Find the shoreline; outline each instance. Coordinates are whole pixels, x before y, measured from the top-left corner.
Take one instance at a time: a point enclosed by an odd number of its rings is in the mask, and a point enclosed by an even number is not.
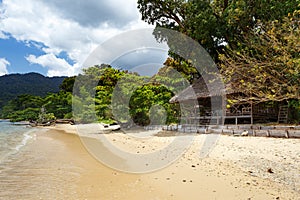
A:
[[[0,199],[17,199],[21,197],[25,199],[39,198],[44,199],[153,199],[266,199],[297,199],[300,193],[298,189],[300,184],[296,174],[300,167],[297,157],[300,153],[300,141],[292,139],[237,137],[221,136],[216,146],[207,158],[199,159],[199,150],[204,140],[205,135],[197,135],[191,147],[176,161],[167,167],[154,172],[142,174],[132,174],[114,170],[102,164],[89,153],[76,133],[76,125],[58,125],[54,127],[38,128],[35,139],[21,149],[18,155],[9,163],[9,167],[0,170],[0,187],[5,189],[0,194]],[[133,138],[129,135],[120,133],[105,134],[108,140],[113,141],[115,145],[127,151],[140,151],[145,154],[173,137],[156,137],[141,148],[140,140]],[[270,167],[273,173],[266,172]],[[296,155],[289,155],[292,150]],[[15,187],[20,188],[17,192]],[[288,149],[287,145],[293,148]]]

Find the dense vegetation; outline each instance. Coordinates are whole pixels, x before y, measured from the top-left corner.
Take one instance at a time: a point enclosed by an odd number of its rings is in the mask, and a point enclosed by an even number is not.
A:
[[[22,94],[28,94],[42,97],[46,95],[50,92],[55,93],[59,91],[59,87],[60,85],[66,77],[44,77],[43,75],[36,73],[28,73],[26,74],[12,74],[0,76],[0,112],[2,107],[8,103],[8,101],[13,99]]]
[[[86,84],[81,84],[77,87],[75,87],[74,96],[74,104],[76,111],[75,121],[87,122],[91,122],[95,120],[110,122],[114,121],[121,122],[134,123],[138,125],[159,124],[178,122],[176,117],[179,113],[178,105],[170,104],[169,101],[174,94],[171,90],[162,83],[151,81],[150,77],[139,76],[138,74],[115,69],[107,65],[102,65],[100,66],[96,66],[86,69],[83,74],[78,77],[77,81]],[[155,107],[164,111],[158,116],[154,116],[150,114],[154,112]],[[88,82],[98,82],[95,88],[89,88]],[[154,79],[158,77],[158,75],[151,78]],[[158,121],[157,119],[162,119]]]
[[[243,95],[230,99],[228,103],[257,103],[275,101],[288,103],[292,110],[294,120],[299,122],[300,116],[300,31],[300,0],[258,0],[254,1],[242,0],[218,0],[214,1],[200,0],[138,0],[138,8],[144,21],[154,25],[158,28],[162,27],[178,31],[194,39],[206,49],[218,66],[225,84],[230,85],[237,91],[242,91]],[[200,76],[192,60],[186,60],[174,53],[170,47],[169,57],[165,62],[165,66],[154,77],[145,77],[126,71],[115,69],[108,65],[97,65],[84,70],[82,74],[75,77],[65,78],[60,87],[60,91],[46,91],[51,93],[43,93],[43,86],[29,87],[27,82],[20,82],[13,80],[5,85],[1,84],[0,106],[8,100],[14,98],[2,110],[2,117],[9,118],[16,120],[40,119],[42,114],[49,118],[74,118],[80,122],[103,121],[110,122],[114,121],[135,123],[141,125],[177,122],[178,116],[180,116],[178,105],[168,103],[169,99],[186,86],[180,77],[172,77],[164,75],[171,69],[180,72],[182,76],[191,83]],[[157,29],[153,33],[157,40],[171,41],[170,35],[165,35]],[[82,84],[73,91],[74,78]],[[72,116],[72,101],[76,108],[81,109],[76,111],[76,116]],[[34,77],[29,83],[40,83],[39,77]],[[23,95],[13,92],[21,90]],[[56,85],[52,83],[45,88],[51,87]],[[98,83],[93,85],[92,81]]]
[[[163,78],[158,76],[152,77],[155,82],[151,81],[150,77],[144,77],[137,74],[115,69],[108,65],[102,65],[100,66],[94,66],[84,70],[78,77],[71,77],[65,78],[61,85],[59,93],[49,93],[44,97],[26,94],[19,95],[2,108],[2,118],[8,118],[13,121],[32,120],[41,122],[45,122],[50,120],[68,118],[73,118],[72,113],[72,100],[75,105],[83,105],[82,110],[74,117],[76,121],[84,123],[98,121],[109,123],[116,121],[121,122],[128,122],[131,118],[136,125],[160,124],[176,122],[179,111],[178,105],[170,104],[169,99],[175,94],[162,84],[159,84],[157,80]],[[72,94],[75,80],[83,82],[79,89]],[[95,88],[89,88],[89,82],[97,82]],[[124,109],[128,111],[128,115],[124,115]],[[128,97],[128,103],[124,102]],[[94,95],[91,91],[95,91]]]
[[[42,122],[50,120],[54,120],[56,118],[72,118],[72,92],[62,89],[57,93],[49,93],[44,97],[27,94],[22,94],[11,100],[2,108],[1,114],[1,118],[8,118],[12,121],[35,120],[39,120]],[[71,78],[65,78],[64,83]]]
[[[294,113],[300,112],[300,105],[299,101],[300,97],[300,48],[300,31],[299,27],[300,23],[300,0],[258,0],[254,1],[242,0],[218,0],[214,1],[200,0],[138,0],[138,7],[142,15],[142,19],[150,24],[155,24],[157,29],[161,27],[176,30],[192,38],[204,47],[214,60],[218,66],[223,76],[225,84],[230,85],[237,91],[241,91],[245,94],[233,99],[229,101],[235,103],[250,102],[257,103],[270,101],[287,102]],[[192,79],[198,76],[193,69],[195,63],[186,64],[189,63],[174,53],[170,52],[167,63],[184,74],[189,71]],[[165,35],[160,31],[154,31],[154,34],[158,40],[163,40],[168,41],[170,35]]]

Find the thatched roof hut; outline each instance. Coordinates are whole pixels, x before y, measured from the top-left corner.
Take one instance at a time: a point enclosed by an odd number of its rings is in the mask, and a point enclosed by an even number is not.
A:
[[[190,100],[194,100],[203,98],[216,97],[221,97],[225,95],[234,93],[235,91],[228,85],[224,86],[224,84],[218,79],[217,79],[213,81],[204,81],[203,77],[198,79],[196,81],[195,79],[194,83],[182,91],[178,94],[171,98],[169,102],[171,103],[182,102]]]
[[[223,84],[220,80],[222,79],[208,79],[214,81],[206,81],[202,78],[201,78],[194,81],[194,83],[170,99],[169,103],[180,103],[184,107],[187,105],[197,106],[201,106],[205,109],[210,106],[211,110],[225,109],[226,111],[224,118],[224,120],[229,119],[234,119],[236,124],[238,124],[238,121],[245,121],[247,117],[249,123],[253,124],[253,119],[259,122],[277,121],[278,114],[279,110],[277,105],[271,106],[267,106],[263,103],[253,104],[251,98],[251,93],[250,95],[233,87],[229,84]],[[226,108],[227,102],[227,98],[232,99],[236,99],[229,109]],[[198,119],[197,115],[196,111],[193,116]],[[204,112],[200,112],[201,115]]]

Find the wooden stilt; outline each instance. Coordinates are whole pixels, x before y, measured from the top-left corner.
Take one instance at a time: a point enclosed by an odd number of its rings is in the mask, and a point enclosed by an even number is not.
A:
[[[286,132],[285,137],[288,138],[289,138],[289,131],[287,129]]]

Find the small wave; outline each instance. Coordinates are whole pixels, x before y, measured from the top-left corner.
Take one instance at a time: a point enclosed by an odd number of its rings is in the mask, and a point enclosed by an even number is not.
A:
[[[24,136],[20,144],[18,144],[15,148],[16,151],[18,151],[24,146],[28,143],[29,140],[33,138],[29,133],[25,133],[23,134]]]
[[[12,156],[18,153],[21,149],[23,147],[27,144],[30,140],[35,139],[35,135],[34,133],[35,129],[31,129],[33,130],[26,131],[26,132],[21,135],[23,135],[22,139],[17,142],[18,139],[15,140],[15,142],[12,139],[12,143],[15,143],[14,145],[5,149],[2,149],[5,151],[0,152],[0,164],[4,162]]]

